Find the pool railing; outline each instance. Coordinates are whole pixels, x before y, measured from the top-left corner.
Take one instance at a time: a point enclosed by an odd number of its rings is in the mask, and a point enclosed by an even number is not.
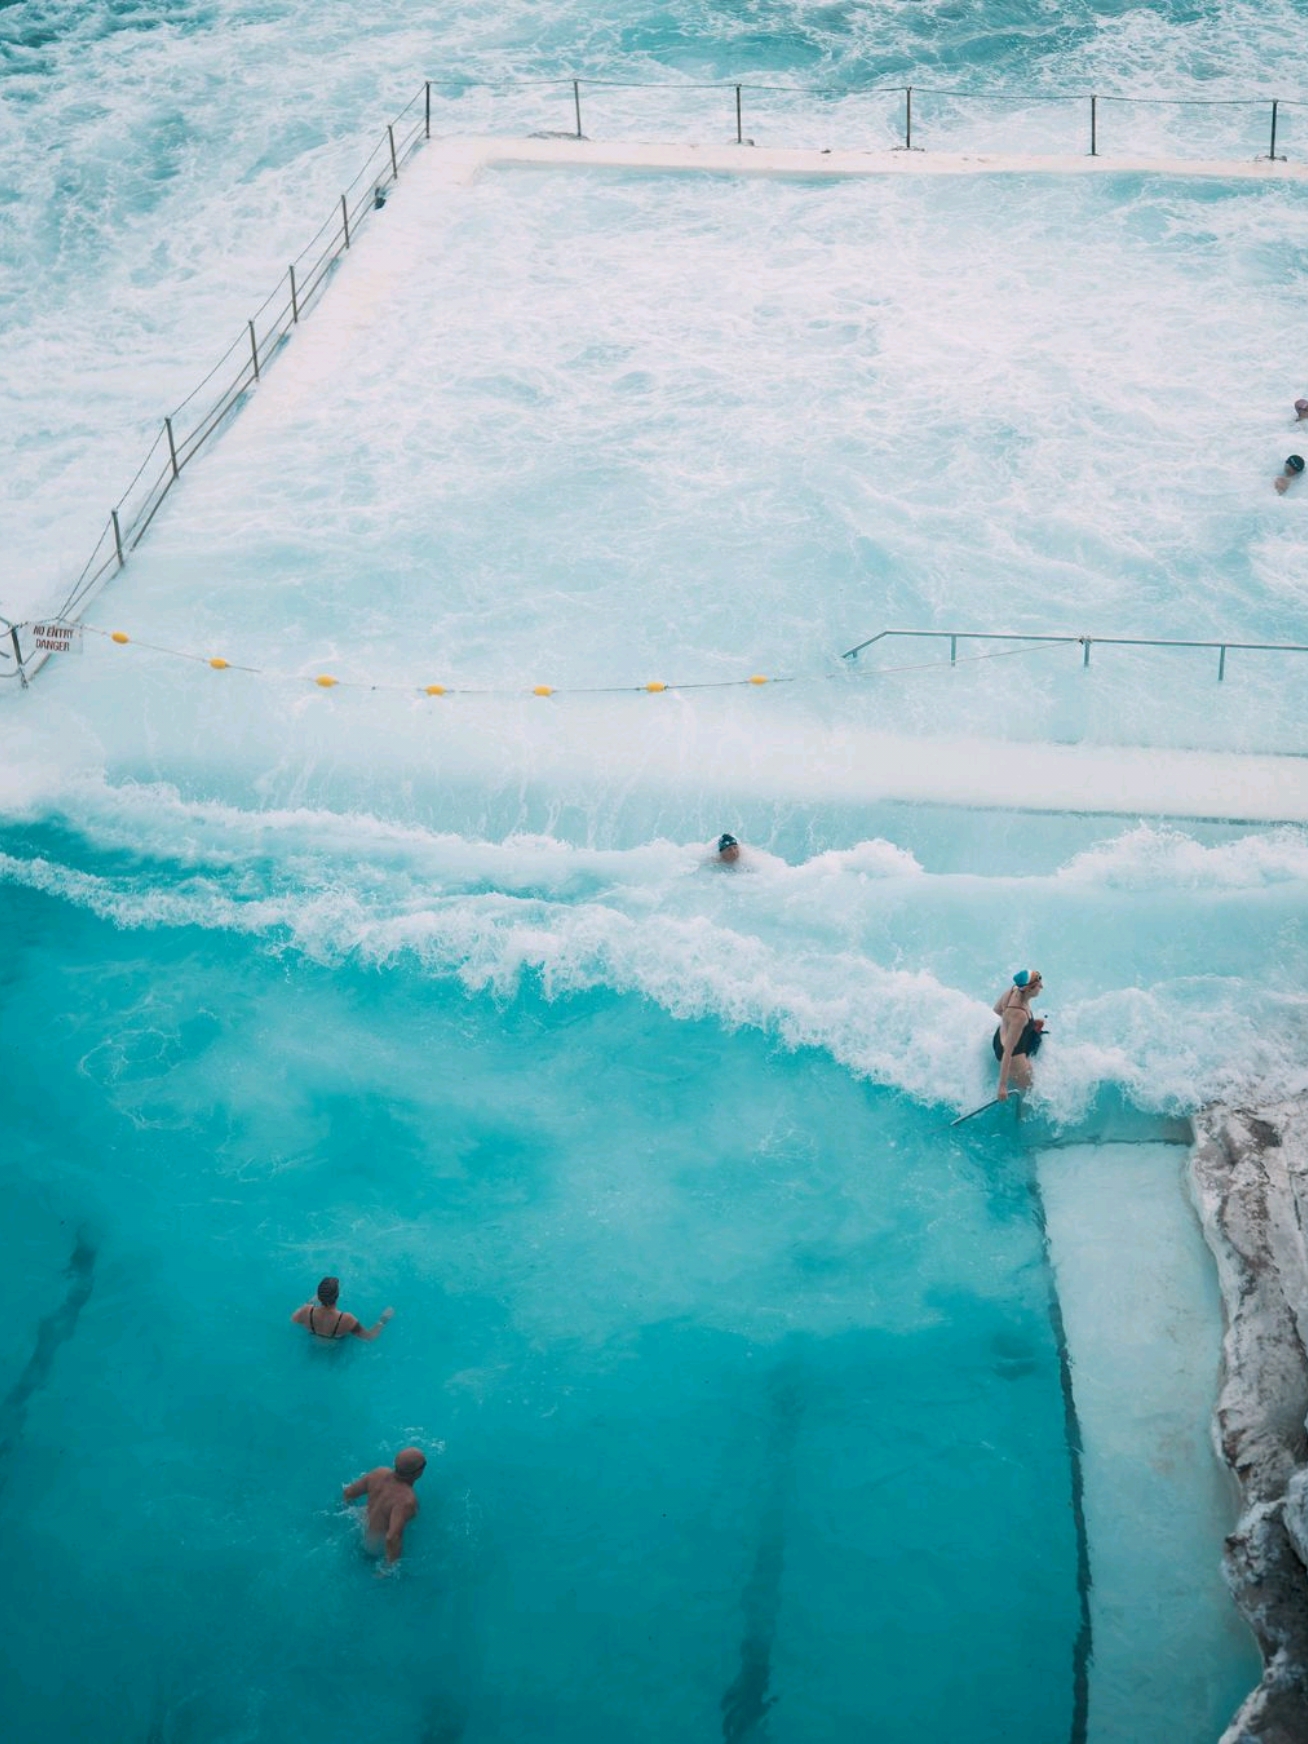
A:
[[[1218,653],[1217,681],[1224,682],[1228,650],[1282,653],[1308,653],[1308,644],[1253,642],[1218,640],[1108,636],[1014,632],[926,630],[892,628],[880,631],[845,652],[843,659],[856,662],[865,650],[889,639],[909,639],[947,640],[950,645],[950,666],[957,666],[959,642],[1005,643],[1018,645],[1037,644],[1080,645],[1083,650],[1082,667],[1090,667],[1092,646],[1214,650]]]

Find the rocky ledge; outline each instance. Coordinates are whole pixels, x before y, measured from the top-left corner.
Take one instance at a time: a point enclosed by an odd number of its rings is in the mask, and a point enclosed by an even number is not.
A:
[[[1216,1258],[1227,1318],[1221,1386],[1215,1424],[1222,1454],[1240,1484],[1243,1510],[1236,1529],[1226,1541],[1224,1567],[1234,1597],[1260,1644],[1265,1673],[1222,1737],[1221,1744],[1308,1744],[1308,1339],[1308,1097],[1251,1110],[1213,1106],[1198,1121],[1191,1176],[1205,1235]]]

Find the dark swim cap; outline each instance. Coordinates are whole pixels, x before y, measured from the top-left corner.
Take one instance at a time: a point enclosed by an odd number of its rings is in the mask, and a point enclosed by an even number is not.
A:
[[[732,835],[728,833],[723,833],[718,840],[717,851],[720,853],[731,847],[739,846],[736,838]]]
[[[1287,470],[1291,471],[1296,474],[1304,472],[1305,466],[1304,458],[1296,454],[1293,454],[1287,458],[1286,465]]]

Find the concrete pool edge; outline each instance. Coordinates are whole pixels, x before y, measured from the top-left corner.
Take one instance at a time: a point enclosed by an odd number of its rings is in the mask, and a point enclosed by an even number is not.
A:
[[[599,141],[569,133],[526,136],[449,135],[431,139],[432,157],[449,181],[470,181],[484,170],[499,167],[582,167],[625,170],[684,171],[782,176],[858,177],[896,175],[1056,174],[1071,175],[1154,174],[1189,178],[1296,182],[1308,180],[1308,166],[1279,159],[1194,159],[1141,155],[1123,157],[989,152],[930,152],[900,148],[861,150],[757,146],[748,140],[711,145],[627,140]]]
[[[1190,1181],[1206,1239],[1216,1261],[1226,1320],[1220,1391],[1213,1424],[1219,1452],[1239,1483],[1243,1512],[1226,1542],[1223,1567],[1237,1605],[1252,1629],[1264,1660],[1264,1674],[1223,1735],[1222,1744],[1308,1740],[1308,1418],[1308,1251],[1303,1230],[1308,1208],[1308,1099],[1307,1095],[1253,1109],[1213,1105],[1200,1116]]]

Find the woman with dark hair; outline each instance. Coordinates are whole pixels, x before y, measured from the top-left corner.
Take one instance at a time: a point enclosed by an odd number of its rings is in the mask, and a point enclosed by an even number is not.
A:
[[[353,1337],[368,1341],[376,1339],[384,1326],[393,1316],[394,1309],[388,1306],[371,1329],[366,1329],[355,1316],[338,1308],[339,1279],[329,1276],[322,1279],[318,1287],[316,1301],[304,1304],[291,1316],[292,1322],[306,1328],[312,1336],[327,1342]]]

